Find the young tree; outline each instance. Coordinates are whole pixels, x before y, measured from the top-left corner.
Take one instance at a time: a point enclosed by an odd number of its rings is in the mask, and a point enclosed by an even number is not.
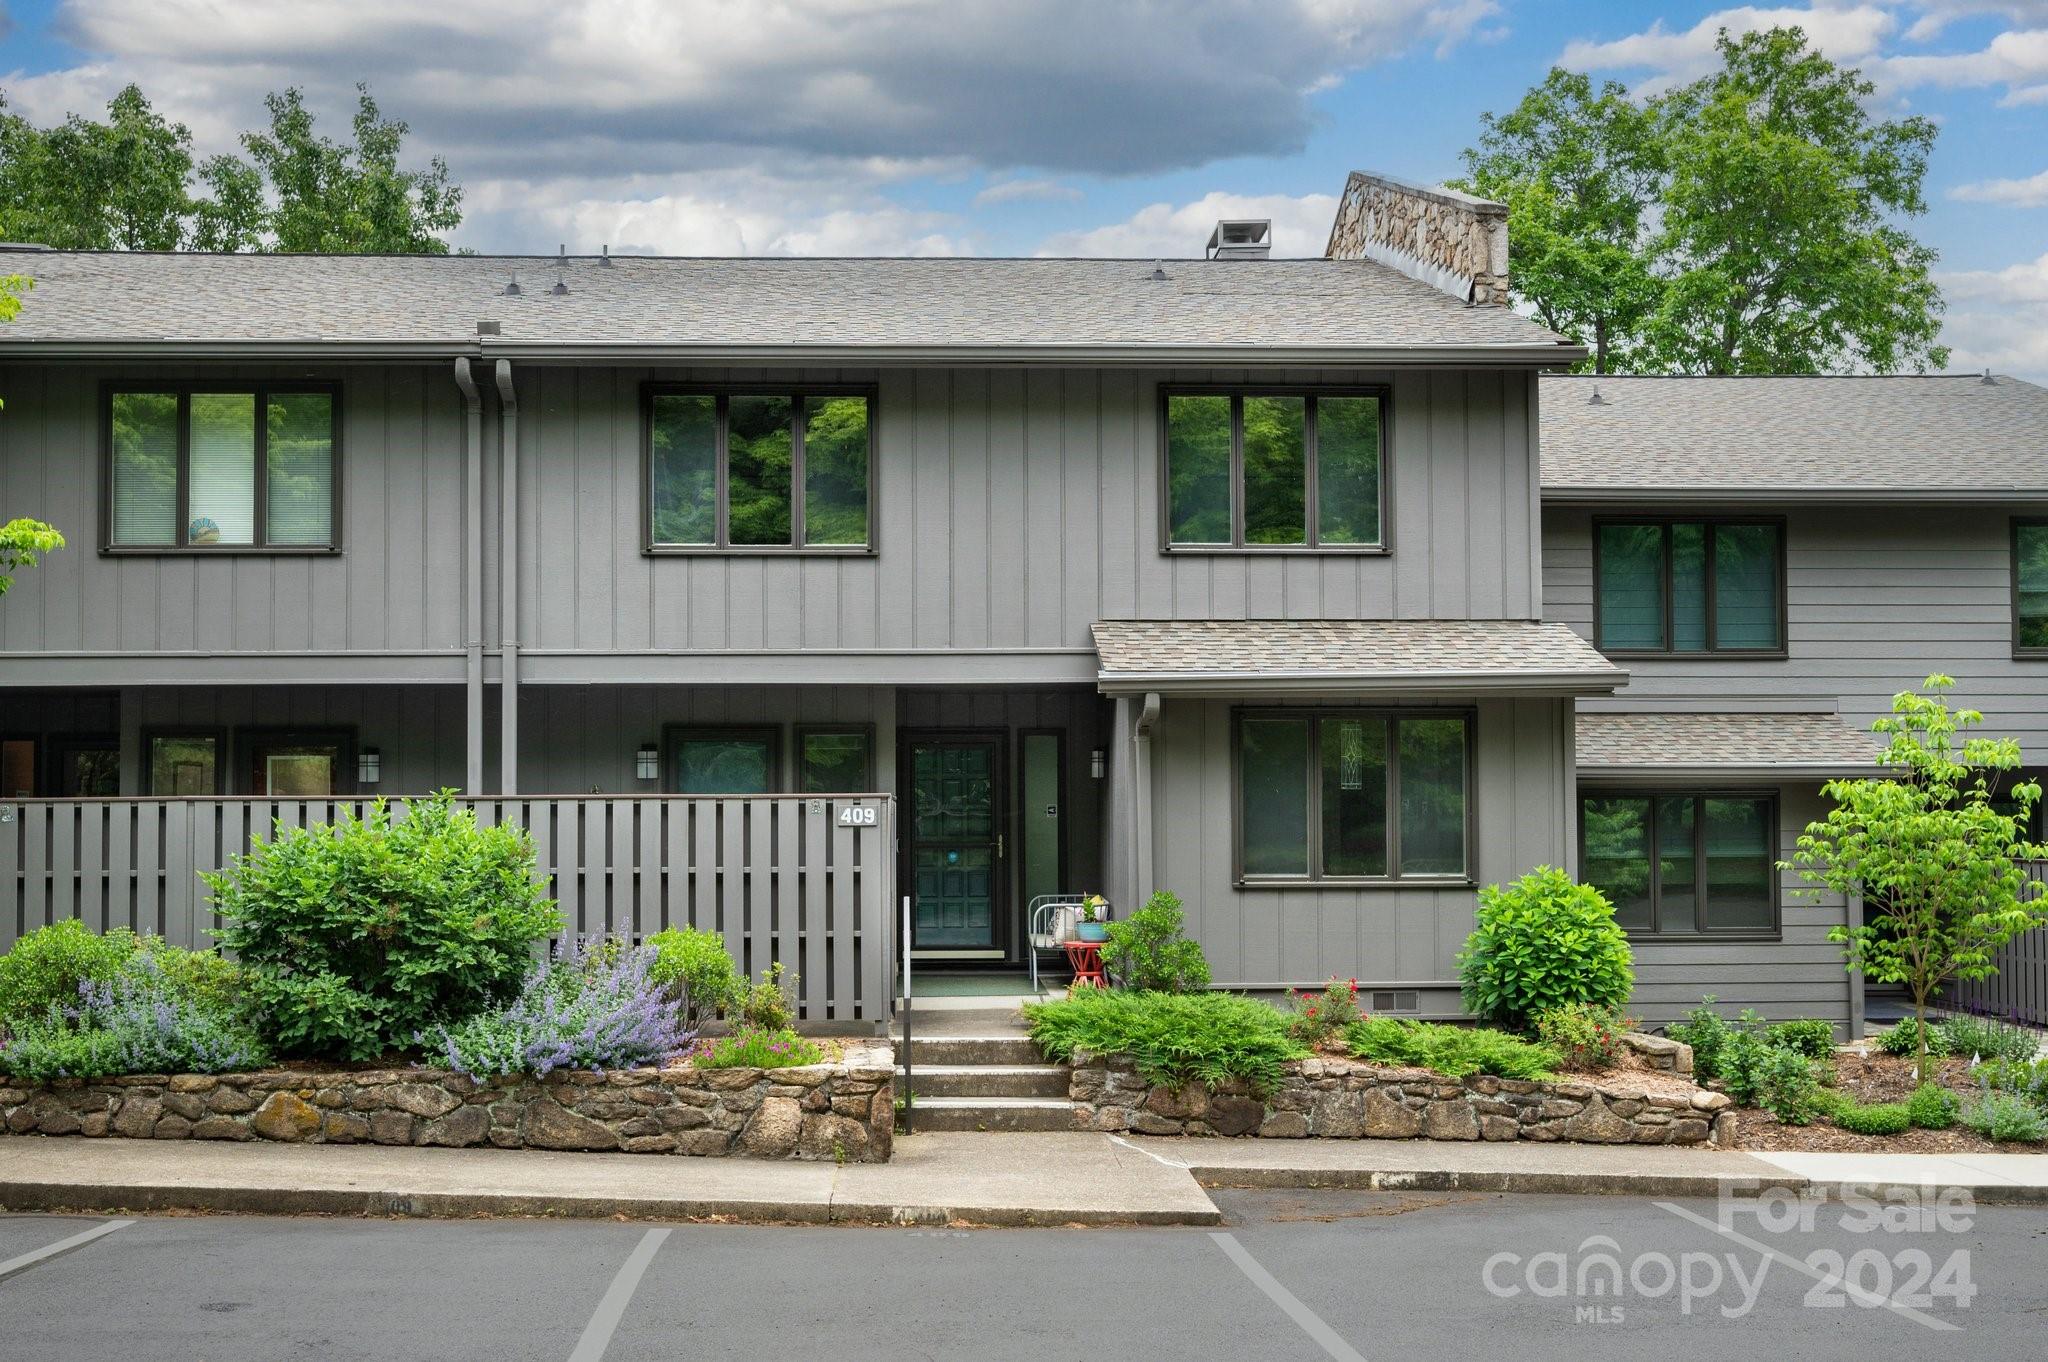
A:
[[[1926,210],[1922,187],[1937,129],[1930,119],[1874,120],[1865,104],[1875,87],[1855,70],[1842,69],[1809,47],[1803,30],[1787,28],[1718,39],[1723,69],[1669,96],[1660,106],[1670,167],[1658,248],[1669,280],[1650,328],[1661,367],[1690,374],[1809,373],[1855,366],[1883,372],[1944,366],[1948,351],[1936,343],[1943,304],[1929,272],[1937,254],[1897,224]]]
[[[1846,945],[1846,967],[1878,982],[1903,984],[1912,996],[1919,1033],[1917,1065],[1921,1082],[1931,1076],[1925,1038],[1928,999],[1949,979],[1982,979],[1996,972],[1992,954],[2016,935],[2048,923],[2041,887],[2030,883],[2018,862],[2048,856],[2048,849],[2028,842],[2024,833],[2042,789],[2031,782],[2016,783],[1999,801],[1999,780],[2022,765],[2017,741],[1961,735],[1983,719],[1975,710],[1951,710],[1944,697],[1954,681],[1937,673],[1919,691],[1896,695],[1891,716],[1877,720],[1872,729],[1890,739],[1881,761],[1895,773],[1883,778],[1830,781],[1823,789],[1836,806],[1801,833],[1793,857],[1782,865],[1822,891],[1862,896],[1865,910],[1862,925],[1832,929],[1830,939]]]
[[[1661,284],[1653,268],[1649,214],[1660,193],[1665,169],[1663,140],[1654,109],[1637,105],[1620,85],[1609,81],[1595,88],[1588,76],[1555,68],[1506,115],[1483,114],[1479,145],[1462,153],[1469,174],[1455,186],[1509,206],[1513,290],[1550,329],[1591,347],[1590,370],[1600,374],[1636,367],[1644,325],[1657,307]]]

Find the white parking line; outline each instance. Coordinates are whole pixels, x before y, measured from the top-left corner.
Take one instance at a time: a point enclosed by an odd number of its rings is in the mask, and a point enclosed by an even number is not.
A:
[[[602,1357],[617,1326],[652,1258],[671,1231],[667,1227],[648,1230],[618,1272],[585,1328],[568,1362],[598,1362]]]
[[[1228,1232],[1212,1232],[1210,1237],[1254,1284],[1276,1304],[1336,1362],[1365,1362],[1364,1358],[1318,1316],[1279,1282]]]
[[[0,1263],[0,1281],[4,1281],[40,1263],[64,1254],[134,1223],[133,1219],[118,1219],[108,1221],[40,1249],[16,1257]]]

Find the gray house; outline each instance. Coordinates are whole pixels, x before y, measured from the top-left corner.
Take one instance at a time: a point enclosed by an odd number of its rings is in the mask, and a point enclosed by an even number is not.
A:
[[[1648,409],[1690,393],[1760,423],[1760,403],[1704,384],[1540,379],[1583,353],[1507,308],[1503,211],[1462,196],[1354,174],[1323,260],[1267,260],[1257,225],[1221,224],[1206,258],[1159,261],[215,256],[10,252],[37,286],[0,340],[0,507],[53,520],[72,538],[0,606],[0,938],[63,915],[199,936],[207,918],[191,880],[276,819],[317,821],[367,797],[457,788],[487,816],[525,823],[576,926],[641,932],[685,920],[726,930],[746,966],[795,960],[812,1018],[875,1018],[900,898],[914,901],[913,954],[949,968],[1018,966],[1028,947],[1024,905],[1044,893],[1102,890],[1123,913],[1156,887],[1178,891],[1221,985],[1265,990],[1355,976],[1380,1010],[1456,1014],[1455,963],[1479,887],[1545,862],[1577,867],[1624,900],[1653,1017],[1714,993],[1773,1011],[1852,1018],[1852,989],[1822,937],[1851,906],[1791,900],[1768,867],[1831,774],[1867,769],[1866,713],[1932,659],[1977,679],[1935,631],[1981,640],[1997,625],[1983,583],[2009,584],[2005,513],[1892,502],[1883,546],[1858,543],[1872,508],[1817,505],[1776,448]],[[2040,390],[1999,379],[1982,443],[2008,451],[2015,486],[2041,483]],[[1904,578],[1957,545],[1967,554],[1969,600]],[[1984,677],[2040,722],[2025,660],[2003,654]],[[1687,553],[1709,557],[1704,656],[1692,644]],[[1693,829],[1694,919],[1673,870],[1681,828]],[[1890,653],[1883,614],[1921,607]],[[1910,464],[1902,429],[1875,443]]]

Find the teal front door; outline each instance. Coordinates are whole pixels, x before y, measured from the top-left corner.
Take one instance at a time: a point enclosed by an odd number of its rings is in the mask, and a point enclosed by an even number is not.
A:
[[[913,948],[921,951],[990,952],[1001,950],[1004,871],[1001,741],[995,737],[912,737],[906,744],[909,773],[909,833],[906,850],[914,896]]]

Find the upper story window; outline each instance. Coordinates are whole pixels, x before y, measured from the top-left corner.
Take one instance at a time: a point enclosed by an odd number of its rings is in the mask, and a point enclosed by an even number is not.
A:
[[[2014,652],[2018,655],[2048,657],[2048,520],[2016,520],[2013,525],[2013,569]]]
[[[873,550],[873,429],[871,393],[839,390],[733,391],[654,387],[647,393],[649,549],[656,552],[761,551],[867,552]]]
[[[1634,936],[1777,935],[1779,927],[1777,800],[1762,794],[1599,793],[1583,794],[1580,806],[1581,867],[1585,880],[1599,888],[1613,904],[1617,923]]]
[[[331,551],[337,547],[338,394],[332,386],[291,383],[226,386],[113,385],[105,393],[106,498],[103,543],[109,551]]]
[[[1384,494],[1386,394],[1379,390],[1326,391],[1168,391],[1163,396],[1166,475],[1165,540],[1170,550],[1245,551],[1300,549],[1377,552],[1385,549]]]
[[[1242,710],[1237,723],[1237,821],[1239,878],[1247,882],[1282,884],[1425,879],[1465,880],[1469,874],[1471,716],[1423,711],[1375,712],[1332,709],[1304,712]]]
[[[1629,519],[1594,522],[1595,627],[1598,647],[1608,653],[1783,655],[1785,647],[1784,525],[1778,520]]]

